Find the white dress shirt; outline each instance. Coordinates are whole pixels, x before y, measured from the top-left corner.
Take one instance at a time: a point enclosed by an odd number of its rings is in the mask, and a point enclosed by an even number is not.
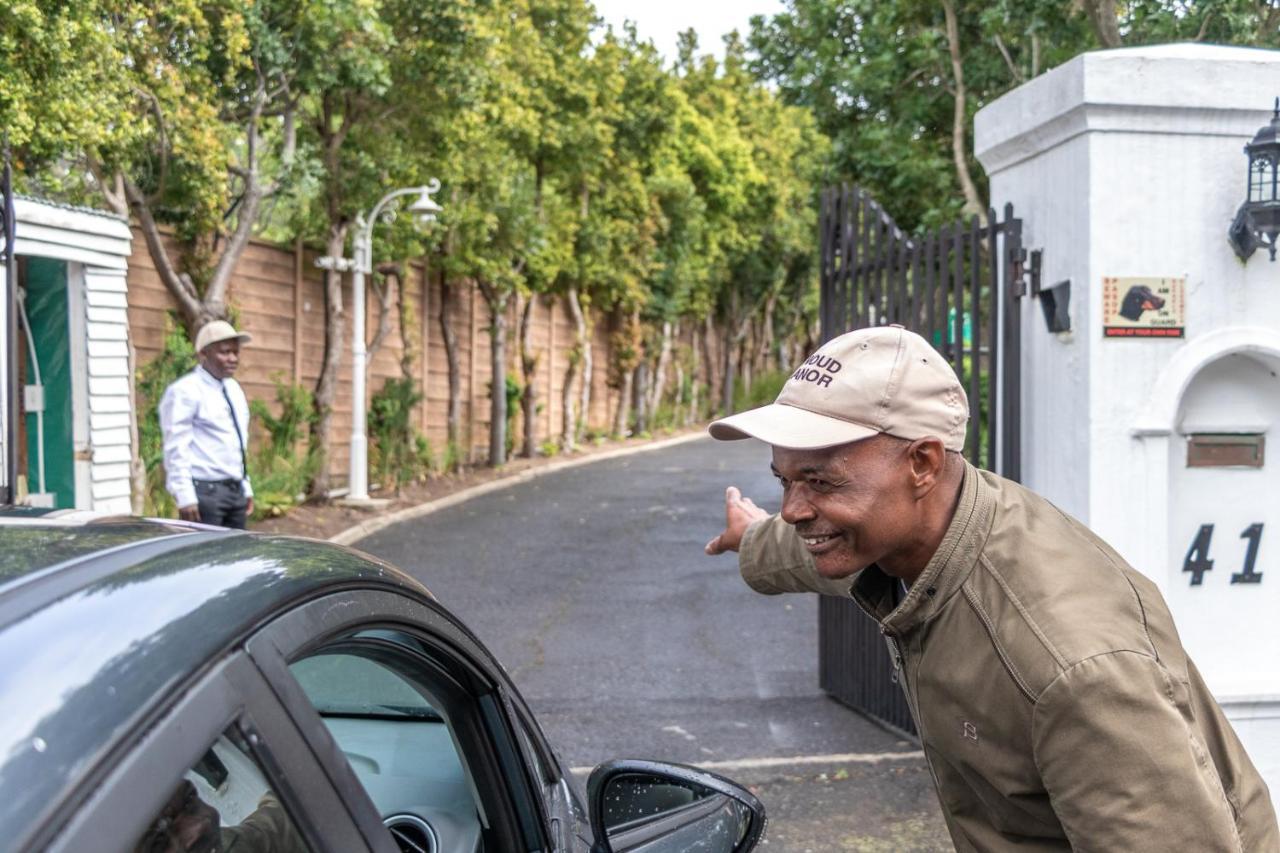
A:
[[[246,498],[253,495],[244,464],[248,439],[249,409],[245,393],[233,378],[218,380],[200,365],[167,387],[160,403],[159,412],[163,441],[166,486],[180,508],[195,505],[197,501],[193,480],[241,480]],[[234,408],[235,421],[228,405],[228,398]]]

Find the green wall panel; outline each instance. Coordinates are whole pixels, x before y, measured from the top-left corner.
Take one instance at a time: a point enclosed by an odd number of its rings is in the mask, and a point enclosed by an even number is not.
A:
[[[45,490],[54,493],[55,507],[75,508],[74,446],[69,328],[67,266],[65,262],[41,258],[31,258],[27,260],[24,285],[26,292],[25,305],[45,390],[44,432]],[[39,467],[37,417],[34,413],[26,413],[28,489],[33,492],[39,490]],[[31,385],[35,380],[35,371],[28,351],[25,382]]]

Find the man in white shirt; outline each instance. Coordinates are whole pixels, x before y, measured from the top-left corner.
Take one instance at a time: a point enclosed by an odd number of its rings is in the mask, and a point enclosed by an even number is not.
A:
[[[244,392],[232,376],[238,366],[241,343],[249,343],[251,337],[234,329],[227,321],[213,321],[204,325],[197,334],[195,346],[200,364],[170,385],[162,398],[159,412],[164,441],[164,456],[167,490],[174,496],[181,519],[243,529],[253,509],[253,495],[247,471],[248,403]]]

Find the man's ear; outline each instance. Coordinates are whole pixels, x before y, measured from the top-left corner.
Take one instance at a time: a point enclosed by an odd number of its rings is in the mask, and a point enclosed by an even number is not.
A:
[[[942,478],[947,462],[947,451],[942,441],[936,437],[926,437],[912,442],[908,448],[907,453],[911,475],[911,485],[917,499],[926,495],[935,488]]]

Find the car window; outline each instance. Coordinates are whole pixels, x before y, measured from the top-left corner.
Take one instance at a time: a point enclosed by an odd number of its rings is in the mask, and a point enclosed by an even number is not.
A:
[[[417,656],[389,641],[386,632],[363,632],[334,642],[289,665],[291,671],[318,712],[402,851],[457,851],[467,853],[485,849],[486,805],[473,779],[455,733],[455,715],[459,712],[457,695],[441,693],[446,677]]]
[[[234,726],[225,731],[192,767],[187,770],[133,848],[136,853],[215,853],[308,853],[310,849],[253,755],[246,740]]]
[[[355,654],[331,652],[314,655],[292,665],[291,670],[322,717],[339,718],[413,717],[439,723],[444,719],[415,687],[391,667]]]

